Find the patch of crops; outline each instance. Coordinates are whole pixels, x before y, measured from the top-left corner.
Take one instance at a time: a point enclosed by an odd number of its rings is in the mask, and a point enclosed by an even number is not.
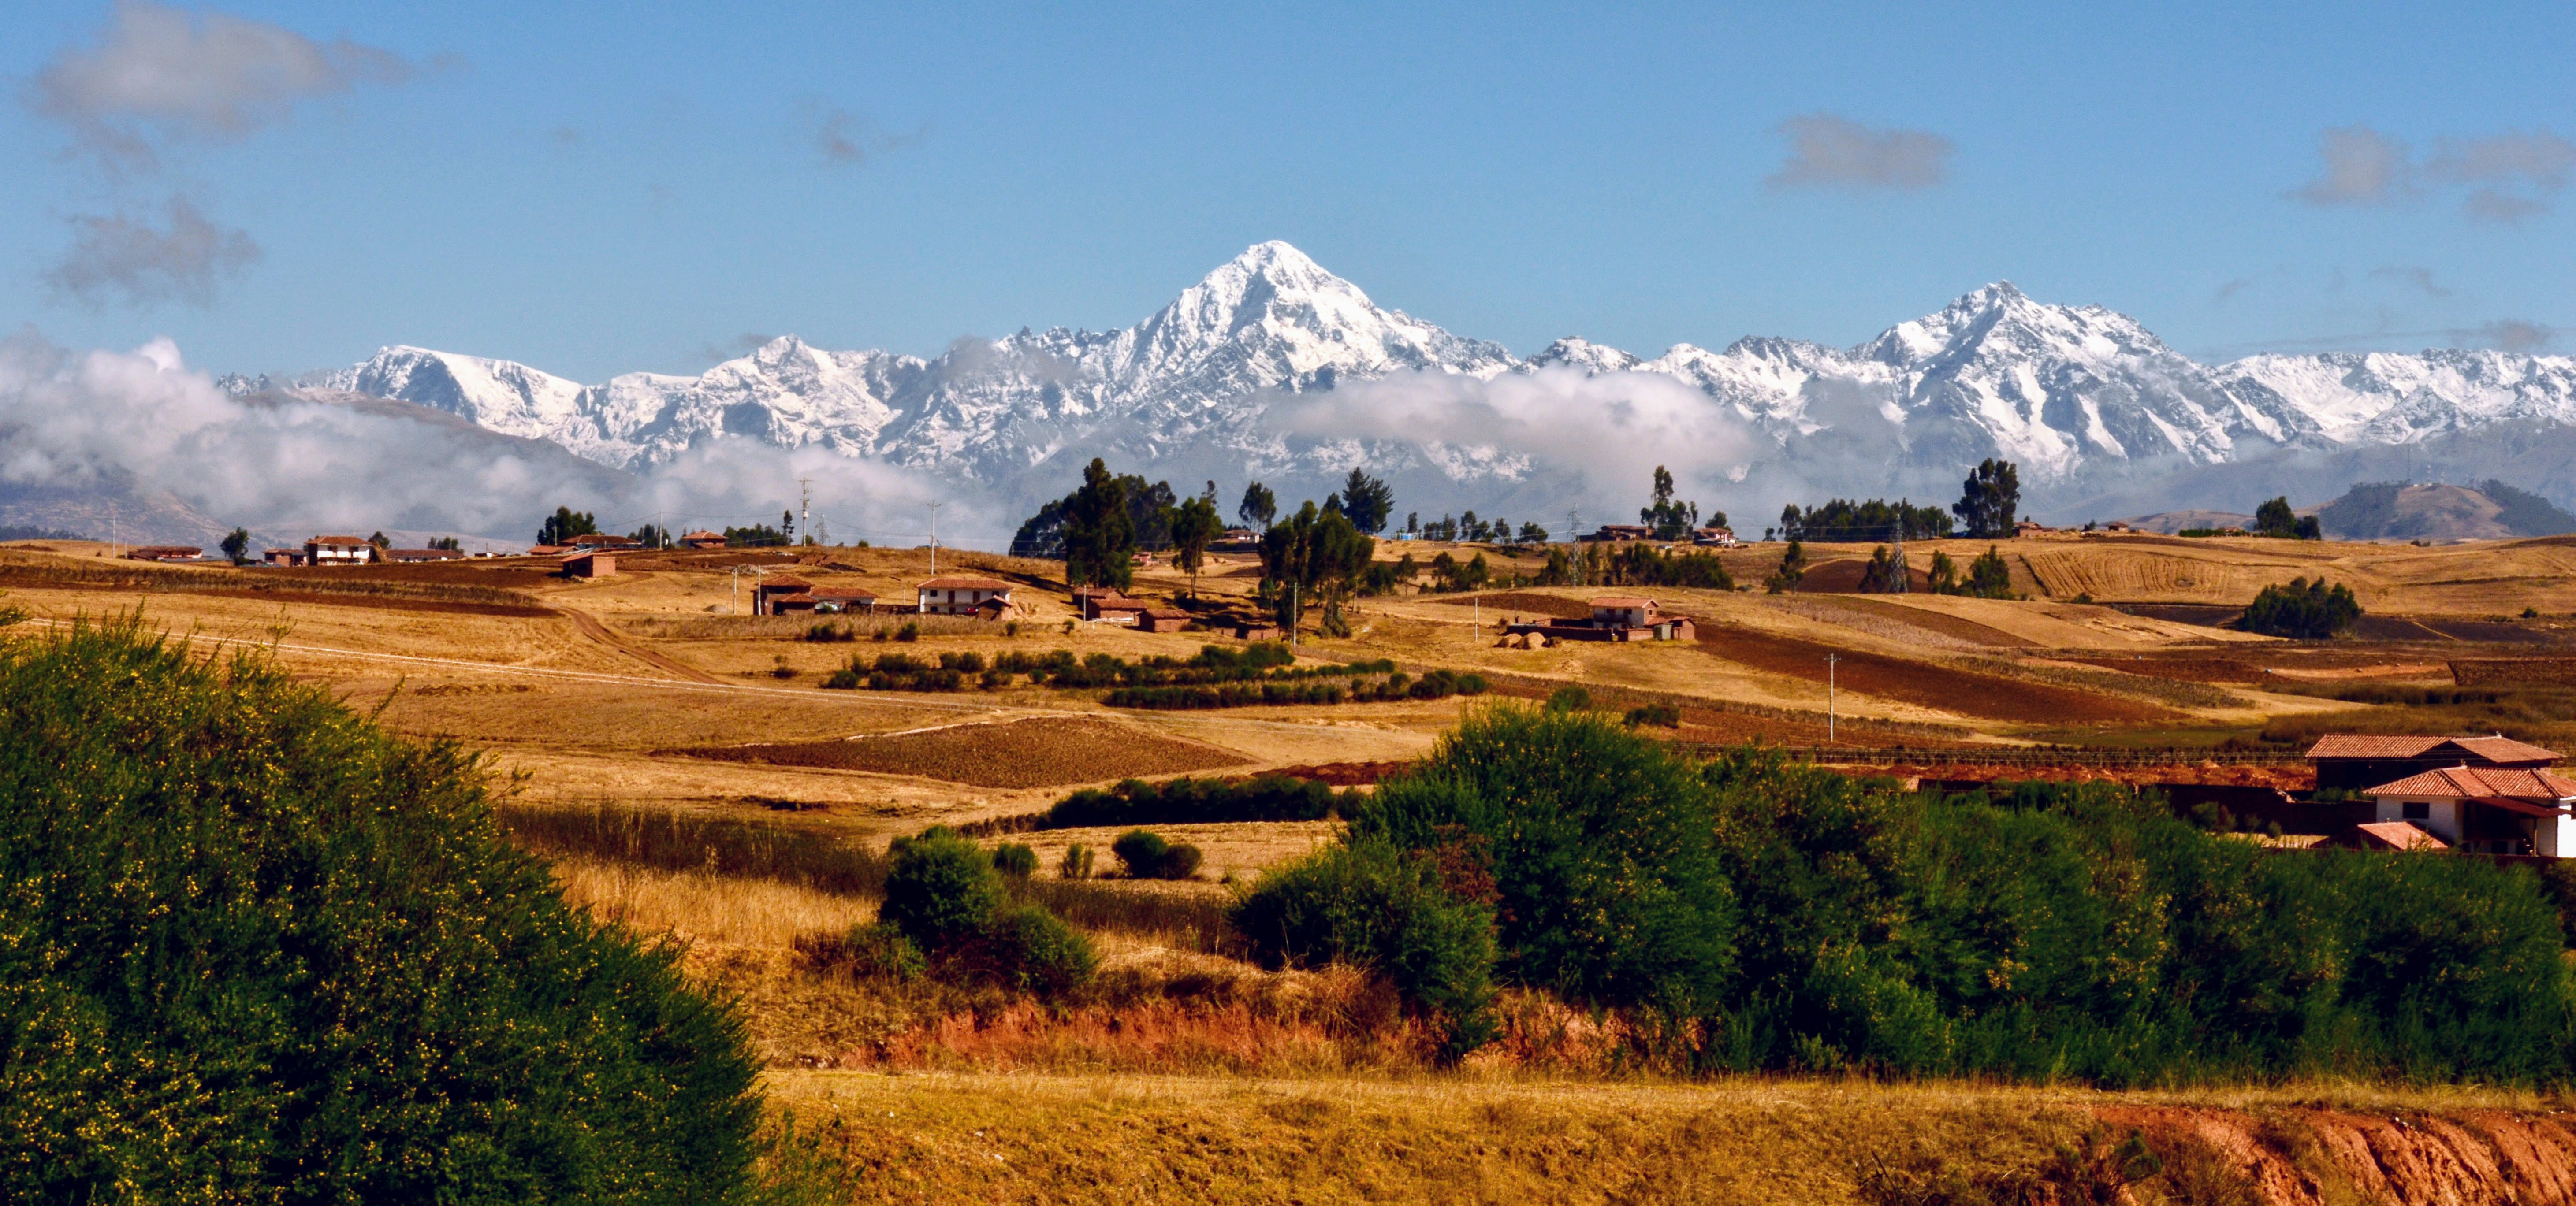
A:
[[[1351,681],[1278,681],[1242,682],[1203,686],[1163,686],[1118,688],[1102,699],[1107,706],[1151,710],[1206,710],[1253,706],[1322,705],[1440,699],[1458,695],[1482,695],[1488,688],[1482,676],[1435,669],[1416,679],[1394,669],[1391,661],[1357,663],[1340,668]],[[1383,673],[1384,677],[1362,678],[1357,676]]]

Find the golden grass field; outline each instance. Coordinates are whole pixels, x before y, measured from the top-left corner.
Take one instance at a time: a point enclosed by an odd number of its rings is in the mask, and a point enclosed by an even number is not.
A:
[[[1381,990],[1350,973],[1263,972],[1230,958],[1206,928],[1228,887],[1334,839],[1334,822],[1165,828],[1207,855],[1198,885],[1091,883],[1077,918],[1104,953],[1101,986],[1086,1001],[1051,1009],[941,989],[860,982],[815,960],[811,944],[873,917],[873,901],[792,882],[561,856],[555,870],[567,896],[607,920],[684,943],[691,971],[742,1002],[774,1094],[854,1201],[1855,1202],[1870,1161],[1908,1176],[2025,1169],[2130,1111],[2224,1139],[2273,1116],[2480,1116],[2557,1106],[2525,1097],[2329,1086],[2157,1096],[2030,1088],[1789,1081],[1664,1082],[1612,1067],[1618,1035],[1533,999],[1516,1000],[1512,1037],[1455,1072],[1434,1073]],[[208,650],[256,646],[400,732],[482,750],[521,808],[614,806],[754,824],[871,849],[928,825],[1015,816],[1128,775],[1215,774],[1419,758],[1470,704],[1466,699],[1176,713],[1106,709],[1097,692],[1015,686],[930,694],[822,690],[821,680],[856,653],[1189,655],[1223,633],[1149,634],[1077,623],[1049,564],[941,553],[941,567],[1012,577],[1024,612],[1015,634],[975,621],[932,620],[912,644],[864,639],[903,617],[854,618],[860,641],[803,641],[812,622],[741,615],[746,566],[903,597],[928,571],[928,550],[831,549],[626,556],[613,579],[568,582],[528,559],[314,571],[135,565],[74,541],[0,547],[0,592],[45,625],[133,611]],[[2021,600],[1650,589],[1700,626],[1698,641],[1500,648],[1502,621],[1579,609],[1603,588],[1499,586],[1475,596],[1410,594],[1356,601],[1350,640],[1307,639],[1300,657],[1478,671],[1522,699],[1580,684],[1606,706],[1675,702],[1683,741],[1824,744],[1829,674],[1839,743],[2008,753],[2039,744],[2241,746],[2287,751],[2321,731],[2490,731],[2576,743],[2576,713],[2551,675],[2576,649],[2576,543],[2546,539],[2434,547],[2062,535],[2008,542]],[[2274,582],[2322,574],[2356,589],[2380,634],[2319,645],[2279,641],[2196,622]],[[1113,830],[1012,833],[1039,851],[1044,885],[1069,844],[1091,846],[1105,870]],[[1220,556],[1199,579],[1204,596],[1248,602],[1258,568]],[[1781,555],[1776,544],[1722,554],[1738,583],[1757,583]],[[1189,579],[1160,567],[1139,574],[1138,594],[1174,598]],[[2456,692],[2449,664],[2468,658],[2488,680],[2521,685]],[[1484,550],[1500,576],[1535,574],[1542,558]],[[1867,558],[1868,546],[1811,546],[1820,568]],[[1983,545],[1936,543],[1962,563]]]

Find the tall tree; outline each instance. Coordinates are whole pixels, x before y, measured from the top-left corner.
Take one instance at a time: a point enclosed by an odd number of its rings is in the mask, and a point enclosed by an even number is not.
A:
[[[1217,511],[1211,482],[1209,493],[1186,501],[1177,508],[1171,525],[1173,556],[1176,566],[1191,574],[1191,597],[1195,600],[1199,573],[1208,547],[1223,528]]]
[[[1338,617],[1340,602],[1364,572],[1374,552],[1374,540],[1358,532],[1345,515],[1323,511],[1308,501],[1295,514],[1266,531],[1263,541],[1264,588],[1273,599],[1282,625],[1294,633],[1306,609],[1322,604],[1329,619]]]
[[[1359,532],[1372,536],[1384,530],[1392,516],[1392,491],[1384,480],[1367,475],[1360,467],[1353,467],[1340,492],[1342,512]]]
[[[2014,537],[2018,502],[2018,473],[2016,463],[1989,458],[1980,463],[1964,481],[1962,499],[1951,507],[1966,530],[1959,535],[1968,539],[1998,539]]]
[[[237,527],[223,538],[218,547],[235,566],[245,564],[249,559],[247,555],[250,542],[249,535],[245,529]]]
[[[591,513],[571,511],[568,506],[559,506],[554,514],[543,521],[536,543],[543,545],[559,545],[579,536],[597,534],[599,530]]]
[[[1238,517],[1245,525],[1258,529],[1266,529],[1271,525],[1277,513],[1277,504],[1275,496],[1269,488],[1256,480],[1248,484],[1238,508]]]
[[[1641,522],[1652,530],[1655,539],[1667,541],[1686,539],[1698,523],[1699,512],[1695,503],[1675,501],[1675,479],[1665,466],[1659,465],[1654,470],[1652,482],[1652,504],[1640,511]]]
[[[1111,474],[1104,461],[1096,457],[1085,469],[1083,484],[1065,503],[1062,526],[1068,585],[1105,586],[1124,590],[1132,581],[1132,556],[1135,548],[1134,527],[1129,511],[1127,483]]]

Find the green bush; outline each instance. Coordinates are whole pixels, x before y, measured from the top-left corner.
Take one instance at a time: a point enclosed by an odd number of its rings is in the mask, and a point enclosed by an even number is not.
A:
[[[1017,879],[1026,879],[1033,875],[1038,865],[1038,858],[1034,850],[1025,844],[1003,843],[994,848],[991,855],[994,868],[1008,878]]]
[[[253,654],[211,659],[125,622],[0,643],[0,938],[0,1196],[12,1201],[738,1201],[752,1193],[757,1065],[731,1012],[691,990],[670,948],[647,945],[564,904],[542,863],[508,844],[491,819],[481,765],[455,745],[406,743]]]
[[[1186,880],[1194,876],[1202,861],[1201,852],[1193,845],[1168,843],[1159,835],[1143,830],[1134,830],[1120,836],[1112,845],[1112,852],[1121,862],[1128,877],[1134,879]]]
[[[1622,723],[1630,728],[1647,727],[1678,728],[1681,722],[1680,714],[1677,708],[1668,704],[1650,704],[1631,709],[1624,715]]]
[[[2273,585],[2264,587],[2242,614],[2239,623],[2244,630],[2274,636],[2315,640],[2329,639],[2352,627],[2363,613],[2348,586],[2331,585],[2322,577],[2313,582],[2297,577],[2287,586]]]
[[[1332,788],[1318,781],[1267,775],[1237,783],[1181,777],[1158,784],[1130,779],[1107,789],[1080,789],[1049,808],[1040,825],[1046,829],[1329,819],[1335,815],[1336,798]]]
[[[1410,1006],[1433,1019],[1442,1031],[1442,1054],[1451,1060],[1481,1046],[1495,1035],[1490,975],[1495,956],[1493,910],[1483,901],[1461,899],[1445,889],[1437,864],[1428,856],[1404,854],[1382,843],[1330,847],[1268,873],[1228,911],[1228,924],[1245,937],[1255,960],[1267,968],[1313,967],[1344,961],[1388,978]]]
[[[1548,697],[1544,706],[1546,711],[1557,713],[1569,713],[1587,711],[1594,705],[1588,691],[1579,686],[1567,685],[1555,689]]]
[[[1094,852],[1083,844],[1076,843],[1069,845],[1059,864],[1059,875],[1068,880],[1078,880],[1091,878],[1094,860]]]
[[[1498,895],[1500,979],[1550,990],[1584,1004],[1641,1005],[1692,1018],[1720,1004],[1730,976],[1734,925],[1732,896],[1715,854],[1709,790],[1688,764],[1594,711],[1541,711],[1506,704],[1479,710],[1438,744],[1431,756],[1353,807],[1351,839],[1420,852],[1448,850],[1480,863]]]
[[[951,829],[936,827],[895,843],[880,917],[923,952],[931,969],[951,978],[979,980],[1049,995],[1065,992],[1087,980],[1097,964],[1087,940],[1041,906],[1009,903],[997,859]],[[1033,870],[1034,852],[1026,856]]]
[[[851,974],[862,977],[881,977],[904,981],[916,979],[927,971],[927,961],[920,947],[893,925],[883,921],[855,926],[829,961],[846,967]]]

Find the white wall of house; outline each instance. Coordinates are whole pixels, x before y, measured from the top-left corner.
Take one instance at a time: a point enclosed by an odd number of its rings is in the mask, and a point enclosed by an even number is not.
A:
[[[2383,822],[2406,821],[2454,846],[2460,842],[2462,829],[2459,800],[2447,798],[2378,796],[2374,797],[2377,807],[2375,820]],[[2407,804],[2419,805],[2420,816],[2408,816]]]
[[[2533,837],[2533,853],[2537,856],[2559,858],[2576,857],[2576,818],[2563,814],[2553,817],[2535,818]]]

